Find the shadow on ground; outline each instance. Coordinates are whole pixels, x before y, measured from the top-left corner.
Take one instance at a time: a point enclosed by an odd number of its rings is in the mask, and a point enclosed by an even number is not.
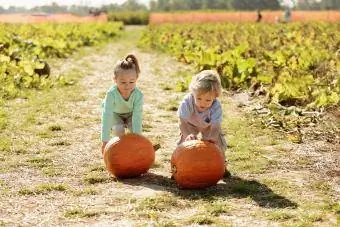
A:
[[[169,177],[153,173],[147,173],[140,177],[128,179],[119,179],[119,181],[126,184],[147,187],[156,190],[160,190],[160,188],[173,194],[188,199],[202,199],[210,201],[221,198],[245,198],[249,197],[261,207],[276,208],[296,208],[298,204],[282,196],[275,193],[267,186],[255,180],[248,180],[235,176],[222,180],[224,181],[214,186],[205,189],[195,190],[186,190],[180,189],[176,186],[176,182]]]

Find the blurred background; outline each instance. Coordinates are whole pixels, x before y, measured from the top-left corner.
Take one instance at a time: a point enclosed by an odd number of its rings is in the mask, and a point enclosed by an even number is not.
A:
[[[112,0],[92,1],[82,0],[66,1],[42,1],[26,0],[10,1],[0,0],[0,21],[7,22],[25,22],[29,23],[33,22],[52,21],[86,21],[90,20],[111,21],[122,21],[126,24],[143,24],[154,23],[177,22],[186,22],[187,19],[191,22],[210,21],[216,22],[235,21],[254,21],[277,22],[316,20],[336,21],[340,20],[340,13],[339,15],[340,4],[340,0],[125,0]],[[180,11],[200,12],[201,14],[192,15],[181,18],[173,18],[169,12]],[[78,18],[84,16],[100,16],[100,18]],[[219,13],[211,15],[211,12]],[[58,16],[55,14],[64,14]]]

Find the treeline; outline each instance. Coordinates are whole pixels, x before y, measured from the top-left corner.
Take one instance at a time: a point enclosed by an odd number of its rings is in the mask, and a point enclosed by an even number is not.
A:
[[[224,10],[254,10],[258,9],[263,10],[278,10],[282,7],[280,4],[281,0],[170,0],[150,0],[150,11],[165,11],[188,10],[205,10],[209,9]],[[336,9],[340,9],[340,1],[338,0],[298,0],[296,8],[300,10],[319,10]]]
[[[59,5],[54,2],[52,4],[35,7],[28,9],[24,7],[18,7],[12,6],[6,9],[0,6],[0,13],[33,13],[37,12],[54,13],[72,13],[80,15],[85,15],[94,10],[102,12],[142,11],[146,12],[149,11],[153,12],[162,11],[193,10],[254,10],[258,9],[263,10],[279,10],[282,6],[278,3],[282,0],[151,0],[148,6],[138,2],[137,0],[127,0],[121,4],[112,4],[104,5],[97,9],[84,5],[70,5],[72,6]],[[301,10],[317,10],[340,9],[340,0],[323,0],[319,1],[315,0],[299,0],[296,9]]]
[[[239,10],[245,10],[266,9],[270,9],[274,10],[280,8],[280,4],[276,1],[260,0],[174,0],[170,1],[166,0],[151,0],[150,3],[150,11],[165,11],[188,10],[195,10],[216,9]]]
[[[80,5],[73,5],[69,6],[63,5],[59,5],[54,2],[52,4],[48,5],[39,6],[28,9],[24,7],[20,7],[10,6],[7,10],[0,6],[0,14],[11,13],[32,13],[41,12],[53,14],[58,13],[73,13],[79,15],[87,15],[91,12],[107,12],[130,11],[148,11],[148,7],[145,5],[140,3],[136,0],[128,0],[121,4],[112,4],[104,5],[100,8],[96,8],[88,6]]]

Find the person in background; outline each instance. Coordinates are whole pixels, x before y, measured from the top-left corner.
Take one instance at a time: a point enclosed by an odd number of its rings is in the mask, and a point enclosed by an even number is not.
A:
[[[256,22],[261,22],[262,18],[262,15],[260,10],[259,9],[255,12],[257,12],[257,17]]]

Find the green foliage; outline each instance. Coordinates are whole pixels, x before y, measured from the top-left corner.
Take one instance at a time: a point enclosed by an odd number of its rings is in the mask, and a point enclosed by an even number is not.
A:
[[[187,75],[183,74],[183,75],[180,79],[176,84],[175,89],[175,91],[180,92],[185,92],[189,89],[189,85],[191,81],[192,77],[192,75]]]
[[[56,82],[59,84],[68,84],[67,80],[63,78],[57,78],[57,81],[53,81],[46,73],[37,73],[46,66],[41,59],[52,58],[65,58],[83,46],[93,46],[109,40],[117,36],[122,27],[122,23],[93,23],[81,24],[0,24],[0,94],[0,99],[10,99],[20,95],[21,91],[25,89],[42,89],[51,87]]]
[[[122,12],[110,12],[108,15],[108,20],[111,21],[120,21],[122,22],[126,25],[147,25],[149,21],[149,13],[145,11],[127,11],[129,12],[124,11]]]
[[[173,54],[182,62],[194,65],[198,71],[205,69],[216,69],[220,74],[223,87],[235,90],[248,88],[252,85],[258,83],[262,84],[268,96],[268,102],[274,102],[286,106],[294,105],[314,109],[331,106],[339,104],[340,85],[339,78],[340,63],[338,49],[340,34],[336,31],[340,30],[340,23],[310,22],[312,23],[270,24],[242,23],[238,24],[212,24],[198,25],[194,24],[170,25],[150,25],[140,40],[140,46],[149,46]]]

